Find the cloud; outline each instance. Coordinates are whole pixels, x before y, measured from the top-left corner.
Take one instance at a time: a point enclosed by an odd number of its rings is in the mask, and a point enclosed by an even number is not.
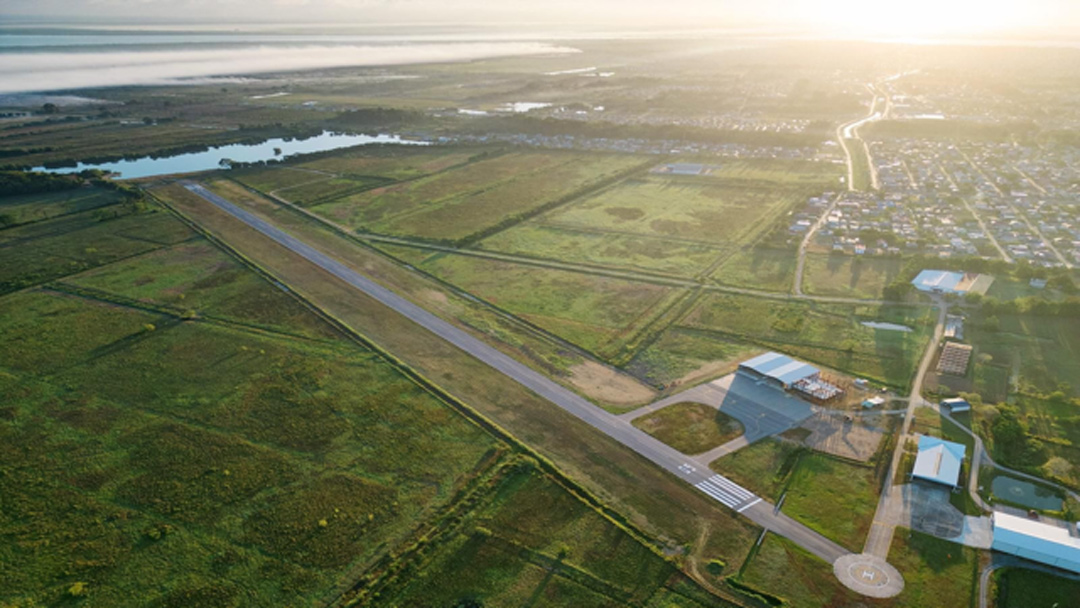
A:
[[[578,52],[570,48],[532,42],[479,42],[450,44],[303,46],[296,47],[264,46],[246,48],[180,51],[103,52],[70,53],[56,52],[9,55],[0,64],[0,93],[38,92],[109,86],[175,84],[177,80],[355,66],[379,66],[466,61],[496,57]]]

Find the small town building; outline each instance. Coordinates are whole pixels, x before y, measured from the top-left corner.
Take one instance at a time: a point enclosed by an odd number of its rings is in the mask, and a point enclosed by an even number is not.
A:
[[[862,402],[862,406],[868,409],[876,407],[883,405],[886,401],[885,399],[879,396],[875,396],[867,399]]]
[[[957,397],[959,398],[952,398],[941,401],[941,405],[949,408],[949,412],[954,414],[956,413],[967,412],[971,410],[971,404],[965,399]]]
[[[997,551],[1013,555],[1050,566],[1080,574],[1080,535],[1075,525],[1064,522],[1054,524],[997,511],[991,517],[993,535],[991,549]]]
[[[948,441],[932,436],[922,435],[919,439],[917,456],[912,477],[946,485],[954,488],[958,486],[960,472],[966,449],[964,445]]]

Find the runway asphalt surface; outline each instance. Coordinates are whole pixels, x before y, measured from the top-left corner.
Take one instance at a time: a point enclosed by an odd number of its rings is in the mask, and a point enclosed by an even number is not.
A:
[[[686,456],[633,426],[627,421],[605,411],[582,397],[511,357],[406,299],[367,278],[343,263],[278,228],[262,218],[228,201],[198,184],[185,181],[185,188],[353,287],[387,306],[474,357],[692,485],[708,496],[773,532],[791,540],[829,563],[850,552],[807,527],[776,511],[773,505],[730,480],[705,469]]]

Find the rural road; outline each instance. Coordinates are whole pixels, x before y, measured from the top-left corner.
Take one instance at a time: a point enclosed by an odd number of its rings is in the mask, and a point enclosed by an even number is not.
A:
[[[891,493],[897,488],[894,484],[897,471],[914,416],[915,411],[919,406],[927,405],[921,394],[922,386],[943,335],[948,308],[943,298],[935,295],[930,297],[939,308],[939,313],[934,332],[923,357],[911,388],[910,397],[902,426],[898,436],[891,463],[885,479],[872,525],[864,547],[864,553],[887,558],[896,526],[886,516]]]
[[[353,287],[378,301],[457,347],[692,485],[713,499],[743,515],[768,530],[789,539],[830,564],[850,552],[816,532],[781,513],[776,513],[773,505],[731,481],[693,464],[690,458],[632,426],[629,422],[605,411],[578,395],[468,333],[360,274],[348,266],[278,228],[262,218],[228,201],[198,184],[184,181],[185,188]]]

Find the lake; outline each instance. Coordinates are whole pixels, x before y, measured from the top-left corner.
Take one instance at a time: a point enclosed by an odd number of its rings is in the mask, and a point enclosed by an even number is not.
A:
[[[221,160],[226,158],[238,162],[251,163],[283,158],[294,155],[328,151],[357,146],[377,144],[430,145],[425,141],[403,139],[399,136],[382,134],[374,136],[324,132],[319,135],[305,139],[271,139],[258,144],[234,144],[217,147],[205,151],[178,154],[173,156],[157,158],[145,157],[137,159],[95,164],[80,163],[76,166],[51,169],[37,167],[32,170],[54,173],[72,173],[90,169],[96,169],[119,174],[122,179],[134,179],[166,175],[198,172],[219,169]],[[275,155],[275,148],[280,148],[281,154]]]

